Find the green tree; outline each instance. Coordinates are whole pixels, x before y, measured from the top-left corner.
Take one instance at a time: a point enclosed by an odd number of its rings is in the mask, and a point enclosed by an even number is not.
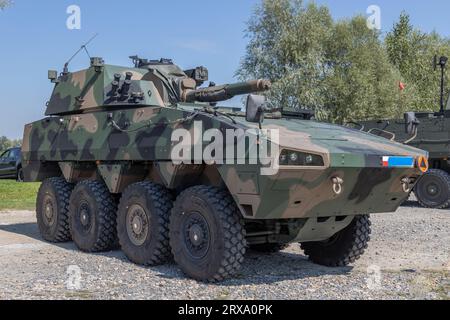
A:
[[[22,140],[18,139],[14,140],[11,140],[4,136],[0,136],[0,153],[1,153],[7,149],[9,148],[21,146],[22,144]]]
[[[3,136],[1,136],[0,139],[0,153],[2,152],[9,147],[9,141],[7,137]]]
[[[13,2],[10,0],[0,0],[0,10],[3,10],[11,5],[12,5]]]
[[[414,50],[425,35],[422,34],[414,30],[410,22],[410,17],[404,11],[400,16],[399,20],[393,27],[392,31],[388,33],[385,39],[386,47],[390,60],[395,66],[399,68],[399,71],[403,74],[407,73],[411,68],[411,64],[414,63],[415,54]]]
[[[327,72],[325,51],[326,45],[332,34],[333,21],[327,7],[319,7],[312,3],[306,6],[300,0],[281,0],[275,1],[265,0],[256,9],[248,24],[246,35],[250,39],[247,49],[247,53],[242,60],[240,68],[237,73],[242,79],[255,78],[267,78],[273,80],[273,88],[269,94],[272,101],[287,108],[299,108],[303,107],[318,108],[324,105],[322,83]]]
[[[259,77],[269,78],[274,84],[269,96],[273,104],[287,108],[307,108],[314,109],[319,119],[335,122],[342,122],[365,118],[388,117],[400,114],[407,103],[400,102],[409,99],[410,93],[401,95],[397,85],[401,79],[399,72],[392,65],[384,48],[378,32],[368,29],[365,18],[360,16],[350,19],[335,22],[326,7],[311,3],[305,4],[298,0],[282,0],[274,1],[264,0],[257,8],[248,24],[247,35],[249,41],[246,54],[237,73],[243,79]]]
[[[440,75],[435,70],[432,62],[435,55],[450,55],[450,43],[448,39],[443,38],[435,32],[428,34],[414,28],[410,21],[409,14],[402,13],[398,21],[387,35],[385,39],[385,44],[391,63],[399,69],[407,87],[411,88],[413,95],[410,102],[410,109],[416,111],[437,110],[439,106]],[[449,80],[449,74],[447,74],[447,84]]]
[[[326,90],[325,98],[327,105],[327,120],[341,123],[350,120],[368,119],[384,117],[397,116],[405,111],[400,101],[406,97],[400,95],[399,85],[400,75],[396,68],[392,67],[386,52],[379,38],[378,32],[366,28],[366,19],[360,15],[350,20],[344,20],[336,23],[333,33],[332,40],[329,44],[327,52],[329,59],[329,66],[332,71],[324,82]]]

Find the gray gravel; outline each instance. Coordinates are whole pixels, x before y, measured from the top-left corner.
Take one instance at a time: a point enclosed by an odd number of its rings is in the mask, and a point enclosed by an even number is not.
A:
[[[353,267],[332,269],[318,266],[309,262],[296,244],[281,253],[270,255],[248,254],[244,267],[237,278],[217,285],[206,285],[185,278],[175,264],[152,268],[145,268],[129,263],[120,251],[101,254],[85,254],[77,251],[73,244],[51,245],[43,242],[39,236],[33,212],[0,212],[0,299],[450,299],[450,211],[443,211],[418,208],[414,202],[410,202],[393,214],[373,215],[373,235],[369,250]]]

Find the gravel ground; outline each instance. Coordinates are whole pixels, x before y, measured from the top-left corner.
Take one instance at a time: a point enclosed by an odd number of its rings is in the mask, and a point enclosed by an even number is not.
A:
[[[0,299],[297,299],[450,299],[450,212],[418,208],[414,202],[410,202],[393,214],[372,215],[373,234],[369,249],[363,257],[353,267],[332,269],[315,265],[309,262],[296,244],[283,252],[271,255],[249,253],[240,275],[235,279],[220,284],[208,285],[186,279],[175,264],[152,268],[144,268],[129,263],[120,251],[92,255],[79,252],[72,243],[60,245],[50,245],[41,241],[33,212],[0,212]]]

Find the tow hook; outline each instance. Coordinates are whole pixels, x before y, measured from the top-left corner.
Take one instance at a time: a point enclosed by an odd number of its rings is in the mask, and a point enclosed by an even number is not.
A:
[[[331,180],[333,184],[333,191],[336,195],[340,195],[342,193],[343,189],[344,180],[342,178],[338,177],[333,177]]]
[[[401,180],[401,181],[403,189],[404,192],[406,193],[410,193],[411,191],[411,180],[408,178],[406,177]]]

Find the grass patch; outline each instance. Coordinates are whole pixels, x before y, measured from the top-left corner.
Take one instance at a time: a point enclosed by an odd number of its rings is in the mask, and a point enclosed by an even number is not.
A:
[[[414,298],[422,299],[427,293],[431,293],[435,295],[436,299],[445,300],[450,300],[450,273],[446,270],[439,271],[435,270],[423,270],[417,273],[414,278],[409,280],[409,284],[414,289],[419,292],[415,294],[418,296]]]
[[[437,290],[437,292],[442,300],[446,300],[450,301],[450,272],[447,271],[443,273],[443,277],[442,280],[443,280],[440,284]]]
[[[215,299],[216,300],[228,300],[230,295],[230,292],[227,290],[223,290],[221,291],[220,291],[218,295]]]
[[[35,210],[36,197],[40,183],[19,183],[14,180],[0,180],[0,210]]]
[[[65,293],[65,297],[69,299],[89,300],[90,300],[94,299],[94,295],[92,292],[85,290],[79,290],[81,291],[77,291],[67,292]]]

